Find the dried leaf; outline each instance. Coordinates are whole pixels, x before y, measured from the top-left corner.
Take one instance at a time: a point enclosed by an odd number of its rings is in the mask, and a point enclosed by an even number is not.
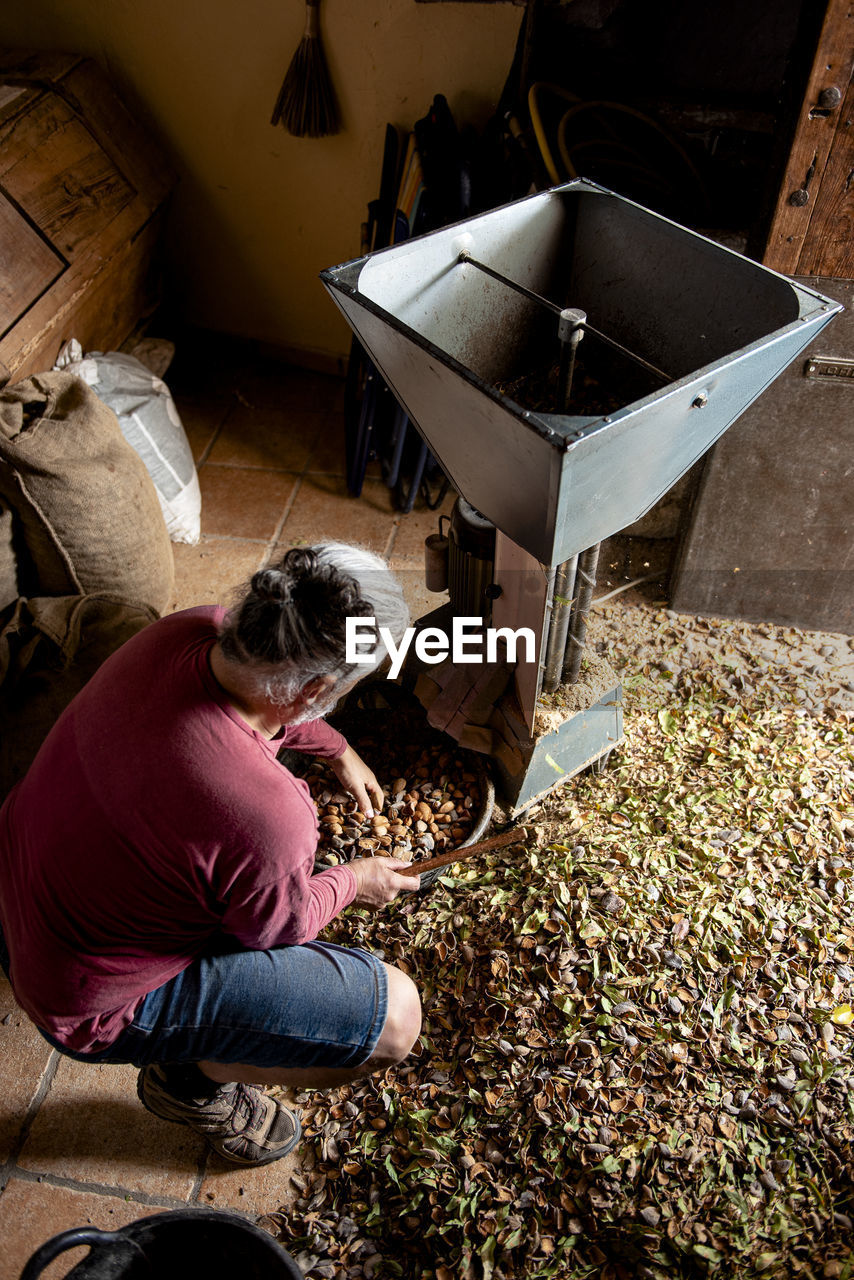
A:
[[[680,942],[686,938],[690,929],[690,922],[682,915],[674,924],[671,933],[674,943]]]
[[[446,877],[430,892],[375,913],[349,911],[331,923],[323,937],[377,952],[412,976],[421,994],[425,1021],[416,1053],[398,1067],[336,1090],[301,1097],[306,1139],[302,1194],[277,1217],[283,1238],[312,1280],[438,1276],[438,1280],[616,1275],[621,1268],[648,1280],[763,1274],[791,1280],[848,1257],[851,1232],[850,1154],[854,1137],[848,1082],[854,1074],[854,1003],[854,900],[849,821],[854,791],[850,728],[839,706],[807,707],[796,695],[802,670],[790,657],[814,642],[785,628],[672,617],[664,610],[625,605],[594,612],[591,633],[620,662],[628,736],[606,773],[575,778],[541,805],[513,859],[484,859],[470,879]],[[435,791],[423,777],[417,787],[439,811],[455,797],[454,778],[439,778]],[[786,661],[757,667],[762,647],[785,650]],[[340,1161],[322,1161],[324,1141],[338,1146]]]

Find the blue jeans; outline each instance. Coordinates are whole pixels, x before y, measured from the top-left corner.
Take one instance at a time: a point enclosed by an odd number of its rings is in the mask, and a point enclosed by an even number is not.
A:
[[[167,983],[144,996],[132,1022],[108,1048],[92,1054],[70,1051],[39,1027],[44,1038],[60,1052],[80,1061],[134,1064],[197,1062],[243,1063],[265,1068],[352,1068],[365,1062],[373,1053],[387,1016],[388,981],[383,962],[368,952],[331,943],[313,942],[261,951],[242,950],[200,958]],[[8,973],[8,959],[0,934],[0,961]]]

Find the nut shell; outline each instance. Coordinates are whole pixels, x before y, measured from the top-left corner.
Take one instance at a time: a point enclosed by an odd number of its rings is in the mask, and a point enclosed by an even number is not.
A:
[[[305,776],[318,809],[319,825],[318,861],[333,864],[356,857],[393,856],[408,859],[450,850],[470,837],[478,811],[479,793],[476,776],[454,751],[432,746],[401,745],[379,736],[358,741],[358,751],[370,764],[383,786],[385,805],[369,819],[352,798],[337,790],[337,780],[323,761],[312,762]]]

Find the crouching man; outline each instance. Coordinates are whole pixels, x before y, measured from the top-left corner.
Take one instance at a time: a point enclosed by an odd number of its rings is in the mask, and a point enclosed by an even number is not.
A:
[[[139,1098],[152,1113],[199,1131],[218,1154],[241,1165],[262,1165],[291,1151],[301,1135],[298,1116],[257,1086],[330,1087],[387,1067],[406,1057],[420,1032],[420,1001],[411,979],[367,952],[314,940],[327,923],[351,903],[377,909],[419,885],[394,859],[364,858],[313,875],[318,820],[307,787],[275,759],[283,745],[325,758],[364,812],[382,807],[382,791],[368,766],[322,716],[371,667],[344,662],[347,616],[372,617],[399,641],[409,619],[399,585],[381,559],[357,548],[331,543],[289,551],[279,564],[256,573],[235,608],[201,607],[174,614],[147,627],[111,656],[59,718],[28,772],[0,809],[0,955],[17,999],[47,1040],[61,1052],[84,1062],[136,1064]]]

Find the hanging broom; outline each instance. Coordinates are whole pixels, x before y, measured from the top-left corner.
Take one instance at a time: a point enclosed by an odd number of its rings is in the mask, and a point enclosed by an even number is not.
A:
[[[306,0],[306,24],[302,39],[291,61],[277,99],[271,121],[274,126],[281,121],[288,132],[296,136],[320,137],[338,132],[340,126],[338,110],[319,31],[318,15],[320,0]]]

